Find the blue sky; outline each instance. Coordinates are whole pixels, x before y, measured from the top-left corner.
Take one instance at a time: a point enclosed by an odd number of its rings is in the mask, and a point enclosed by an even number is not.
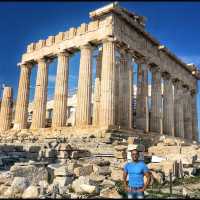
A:
[[[72,27],[78,27],[81,23],[90,21],[89,16],[89,12],[109,3],[110,2],[97,1],[92,2],[10,2],[0,2],[0,42],[1,46],[0,51],[0,84],[6,84],[13,87],[14,91],[14,98],[16,98],[18,85],[19,71],[17,64],[21,60],[21,56],[26,50],[26,46],[32,42],[36,42],[40,39],[45,39],[50,35],[55,35],[59,32],[65,31]],[[200,66],[200,11],[200,2],[135,2],[128,1],[130,2],[120,2],[120,5],[131,11],[147,17],[146,30],[159,41],[166,46],[173,52],[187,63],[191,63],[192,62]],[[72,57],[70,61],[70,66],[69,79],[69,87],[72,89],[77,86],[77,80],[79,65],[79,52]],[[56,61],[50,65],[49,72],[49,80],[48,89],[49,97],[53,96],[56,70]],[[34,96],[34,90],[36,74],[36,68],[33,68],[31,78],[31,89],[30,100],[32,100]],[[200,120],[200,97],[198,94],[198,117]]]

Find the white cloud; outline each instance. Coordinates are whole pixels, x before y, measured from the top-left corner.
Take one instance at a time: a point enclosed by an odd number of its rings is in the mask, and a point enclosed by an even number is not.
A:
[[[194,63],[196,65],[200,65],[200,55],[192,55],[188,56],[186,55],[184,56],[179,56],[179,58],[187,64],[192,63]]]

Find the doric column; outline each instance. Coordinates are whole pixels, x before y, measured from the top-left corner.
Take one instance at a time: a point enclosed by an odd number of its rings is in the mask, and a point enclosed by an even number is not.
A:
[[[67,108],[68,88],[68,83],[69,63],[69,53],[65,52],[61,52],[59,53],[58,54],[58,60],[57,71],[55,87],[54,107],[53,110],[52,127],[61,127],[66,125],[67,112]]]
[[[100,116],[101,116],[100,125],[105,127],[114,126],[116,121],[115,116],[115,108],[116,110],[115,100],[116,88],[115,83],[116,77],[115,79],[116,73],[116,64],[115,55],[116,45],[112,39],[104,41],[103,44],[102,66],[101,81],[101,98],[100,105],[101,103]]]
[[[76,121],[76,126],[83,126],[91,124],[91,104],[92,84],[92,48],[88,43],[87,45],[81,46],[80,49],[81,49],[80,62],[79,76],[78,87],[77,102]]]
[[[162,104],[161,87],[161,75],[160,68],[156,66],[152,66],[151,69],[152,74],[151,87],[151,109],[150,126],[150,130],[153,132],[161,133],[161,124]]]
[[[102,51],[100,48],[99,53],[96,59],[96,74],[95,85],[94,98],[93,115],[93,125],[98,127],[99,123],[100,118],[99,120],[100,108],[100,103],[101,87],[101,75],[102,59]]]
[[[118,58],[120,57],[117,57],[116,59],[116,63],[115,78],[115,124],[118,128],[120,125],[120,118],[119,107],[120,109],[119,100],[119,91],[120,75],[120,60]]]
[[[138,64],[137,81],[137,88],[136,107],[136,127],[137,129],[141,129],[147,132],[148,130],[148,108],[147,104],[148,98],[148,72],[147,65],[145,61],[146,60],[140,59],[142,60],[137,60],[136,63]]]
[[[198,125],[197,116],[197,99],[196,90],[191,90],[191,97],[192,101],[191,99],[192,114],[192,139],[196,141],[200,140],[198,138],[198,128],[196,127],[198,127],[197,123]]]
[[[188,139],[192,140],[192,106],[191,102],[192,100],[190,92],[189,87],[185,86],[183,89],[183,94],[184,106],[183,104],[184,108],[184,136],[187,140]]]
[[[163,73],[163,81],[164,85],[163,94],[163,132],[164,134],[174,136],[174,108],[173,91],[173,85],[172,80],[169,73]]]
[[[129,126],[129,105],[130,97],[129,92],[130,94],[129,83],[129,63],[130,63],[128,54],[125,50],[121,50],[121,53],[119,69],[119,103],[118,101],[119,107],[119,123],[120,127],[124,128],[128,128]]]
[[[133,128],[133,68],[132,57],[129,53],[129,127],[130,129]]]
[[[12,117],[12,113],[13,95],[12,88],[10,87],[4,87],[3,94],[3,96],[1,104],[0,121],[0,131],[5,131],[10,129]]]
[[[33,66],[29,63],[25,64],[22,64],[20,67],[21,70],[20,75],[18,91],[18,94],[16,104],[15,114],[14,129],[16,129],[18,130],[27,128],[28,109],[29,99],[30,81],[31,68]]]
[[[31,127],[32,129],[43,128],[45,127],[45,118],[46,112],[47,94],[48,75],[48,63],[46,59],[42,58],[38,60],[38,66],[36,84],[35,90],[34,105],[33,114]]]
[[[174,83],[174,112],[175,128],[175,135],[176,137],[180,137],[184,138],[184,121],[183,104],[183,91],[182,82],[178,80],[175,80]]]

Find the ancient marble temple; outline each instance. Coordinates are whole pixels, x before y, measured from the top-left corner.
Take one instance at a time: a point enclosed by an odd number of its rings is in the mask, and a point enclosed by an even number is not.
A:
[[[121,128],[129,130],[139,129],[148,132],[186,138],[192,140],[197,140],[197,110],[196,106],[197,82],[200,78],[200,74],[195,65],[191,64],[185,64],[171,52],[148,33],[145,28],[145,18],[120,7],[117,3],[112,3],[106,6],[89,13],[92,21],[87,24],[83,23],[77,28],[72,27],[65,32],[61,32],[54,36],[50,36],[44,40],[40,40],[27,46],[27,52],[23,54],[19,65],[21,70],[19,84],[14,123],[14,129],[18,130],[27,128],[27,116],[29,100],[30,75],[33,68],[37,66],[37,74],[34,101],[34,108],[32,122],[30,129],[34,129],[45,128],[45,114],[47,98],[48,68],[53,59],[57,58],[57,73],[55,86],[54,103],[52,122],[52,128],[62,127],[66,127],[66,120],[69,73],[69,62],[75,52],[80,51],[80,62],[78,84],[76,116],[75,126],[81,128],[86,127]],[[94,103],[93,110],[91,110],[92,80],[92,71],[94,64],[92,62],[93,52],[98,49],[98,55],[96,58],[96,75],[94,89]],[[136,109],[133,114],[133,86],[135,66],[137,66],[137,86]],[[151,74],[151,103],[149,104],[147,99],[148,95],[148,78],[150,72]],[[3,106],[9,105],[2,100],[2,107],[1,112],[10,113]],[[8,125],[2,125],[4,130],[8,129]],[[163,91],[161,91],[161,84],[163,84]],[[0,123],[9,123],[4,120]]]

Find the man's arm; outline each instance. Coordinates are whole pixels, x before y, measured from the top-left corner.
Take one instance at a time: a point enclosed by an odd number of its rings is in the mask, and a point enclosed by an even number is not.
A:
[[[144,176],[148,179],[147,180],[144,184],[144,187],[141,189],[139,190],[142,192],[144,192],[149,185],[150,183],[151,178],[150,180],[151,176],[150,172],[146,172],[145,174],[144,172]]]
[[[145,174],[144,172],[144,176],[146,176],[147,180],[145,184],[144,185],[144,190],[149,186],[151,178],[151,173],[150,172],[146,172]]]
[[[123,172],[123,181],[125,190],[127,191],[128,189],[127,174],[128,175],[124,170]]]

